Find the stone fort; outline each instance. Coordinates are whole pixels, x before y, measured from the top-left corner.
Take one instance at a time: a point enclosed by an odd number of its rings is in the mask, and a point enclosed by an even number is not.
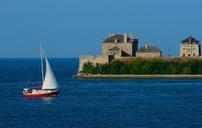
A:
[[[130,57],[135,56],[136,52],[138,48],[138,39],[136,39],[133,33],[128,34],[130,35],[125,34],[121,35],[122,34],[116,34],[110,33],[108,38],[104,39],[102,43],[102,54],[104,55],[111,56],[109,55],[116,57],[114,58],[125,57]]]
[[[96,65],[97,63],[102,64],[109,63],[114,59],[121,58],[125,57],[123,58],[129,57],[127,58],[136,57],[151,58],[155,58],[162,57],[162,53],[160,49],[158,47],[146,44],[138,49],[138,40],[133,33],[127,34],[118,34],[110,33],[108,37],[102,41],[102,55],[94,56],[80,56],[79,63],[79,68],[78,73],[80,73],[82,71],[83,65],[84,64],[88,62],[93,63],[91,64]],[[181,40],[180,49],[180,53],[179,57],[201,57],[201,46],[198,40],[197,40],[191,36],[189,36],[189,37],[182,41]]]
[[[201,48],[200,41],[197,40],[191,36],[189,36],[189,37],[182,41],[181,40],[180,49],[180,57],[197,57],[201,56]]]
[[[80,56],[79,68],[79,72],[82,71],[83,64],[89,62],[95,65],[96,63],[105,64],[103,63],[108,63],[114,59],[116,58],[127,57],[134,57],[138,48],[138,40],[134,35],[133,33],[127,34],[118,34],[110,33],[108,38],[102,40],[102,55],[96,56]]]

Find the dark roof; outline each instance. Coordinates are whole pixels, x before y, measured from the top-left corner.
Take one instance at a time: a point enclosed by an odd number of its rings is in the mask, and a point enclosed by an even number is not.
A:
[[[116,46],[108,50],[111,51],[120,51],[120,48],[119,48]]]
[[[106,40],[105,38],[103,42],[106,43],[115,43],[115,40],[117,40],[117,43],[123,43],[124,41],[124,35],[116,34],[112,36],[107,38]],[[127,38],[127,42],[129,40],[128,36]]]
[[[161,52],[161,50],[157,47],[149,45],[145,45],[143,46],[140,48],[139,48],[137,52]]]
[[[183,44],[187,43],[194,44],[192,43],[197,44],[201,41],[199,41],[197,40],[191,36],[182,41]]]

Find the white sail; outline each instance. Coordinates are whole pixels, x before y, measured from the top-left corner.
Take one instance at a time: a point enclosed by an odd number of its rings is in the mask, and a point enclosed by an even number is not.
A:
[[[42,89],[59,89],[59,86],[57,82],[54,74],[51,68],[47,58],[45,54],[46,70],[45,77],[43,83]],[[43,50],[44,54],[46,53],[44,52]]]

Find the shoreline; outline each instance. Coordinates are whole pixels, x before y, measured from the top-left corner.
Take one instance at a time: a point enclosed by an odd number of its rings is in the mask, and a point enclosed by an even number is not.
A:
[[[122,74],[124,75],[120,74],[116,75],[112,74],[105,75],[97,74],[78,74],[78,76],[77,74],[78,78],[112,78],[116,79],[120,78],[124,79],[124,78],[128,79],[127,78],[135,79],[140,78],[144,78],[146,79],[149,78],[147,79],[152,78],[174,78],[172,79],[177,78],[202,78],[202,75],[129,75],[125,74],[127,75]]]

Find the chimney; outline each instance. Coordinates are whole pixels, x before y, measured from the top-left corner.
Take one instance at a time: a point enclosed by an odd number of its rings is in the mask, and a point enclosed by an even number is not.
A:
[[[115,39],[114,42],[117,43],[118,43],[118,39]]]
[[[115,34],[110,32],[109,35],[109,37],[111,37],[115,35]]]
[[[124,43],[127,43],[127,38],[128,38],[127,34],[124,34]]]
[[[134,33],[130,33],[130,39],[135,39],[135,37]]]
[[[192,37],[190,35],[189,40],[189,44],[192,44]]]
[[[146,50],[148,48],[148,44],[146,44],[145,46]]]

